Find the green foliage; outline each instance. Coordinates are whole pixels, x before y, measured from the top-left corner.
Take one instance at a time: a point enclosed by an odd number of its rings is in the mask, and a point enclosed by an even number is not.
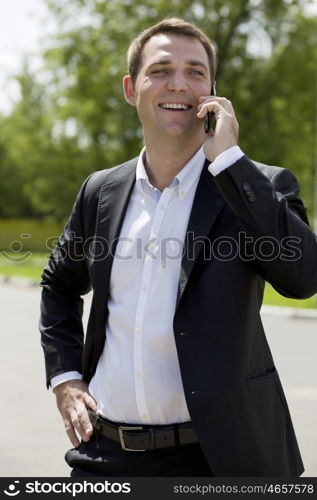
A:
[[[0,219],[0,251],[5,253],[9,252],[18,254],[30,252],[47,252],[48,256],[56,241],[63,229],[63,223],[58,223],[50,219],[39,219],[41,220],[21,218],[23,219]]]
[[[80,185],[91,172],[113,166],[137,155],[142,145],[142,131],[135,110],[124,101],[122,90],[122,77],[126,72],[126,50],[131,40],[143,29],[166,17],[177,16],[197,24],[216,42],[218,53],[218,69],[217,82],[218,94],[227,96],[233,102],[240,125],[241,146],[249,156],[259,161],[290,167],[300,179],[305,200],[311,212],[313,207],[314,123],[316,95],[316,47],[317,19],[305,17],[301,7],[309,1],[286,0],[67,0],[49,0],[48,4],[59,28],[43,50],[43,67],[35,74],[25,64],[18,78],[22,97],[9,116],[0,118],[0,217],[51,215],[62,221],[70,210]],[[262,55],[251,49],[255,42]]]
[[[248,79],[243,82],[240,81],[238,114],[242,147],[246,150],[251,157],[265,163],[288,167],[297,176],[301,186],[301,193],[309,212],[312,221],[315,174],[315,165],[316,131],[315,127],[317,96],[317,18],[309,19],[299,14],[294,21],[294,25],[284,43],[276,47],[269,59],[255,62],[250,69]]]
[[[0,275],[8,278],[15,277],[20,277],[27,278],[35,283],[39,283],[44,267],[47,263],[47,254],[37,253],[32,252],[28,254],[22,253],[21,254],[0,252]]]

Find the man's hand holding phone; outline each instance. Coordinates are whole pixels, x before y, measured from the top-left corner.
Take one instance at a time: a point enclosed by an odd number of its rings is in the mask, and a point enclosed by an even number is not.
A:
[[[205,120],[207,113],[214,113],[216,121],[215,128],[206,133],[206,138],[204,144],[204,152],[206,157],[212,162],[220,154],[233,146],[238,145],[238,134],[239,126],[231,102],[225,98],[212,95],[210,96],[201,96],[200,99],[201,105],[199,103],[197,117]]]

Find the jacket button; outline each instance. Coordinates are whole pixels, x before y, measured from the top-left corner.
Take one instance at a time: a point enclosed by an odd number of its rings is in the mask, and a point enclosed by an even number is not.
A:
[[[248,196],[248,198],[250,202],[254,202],[256,199],[257,198],[253,195],[249,195],[251,196]]]
[[[184,336],[189,334],[191,332],[180,332],[180,336]]]
[[[245,182],[245,183],[242,184],[242,189],[245,191],[249,191],[251,187],[250,184]]]

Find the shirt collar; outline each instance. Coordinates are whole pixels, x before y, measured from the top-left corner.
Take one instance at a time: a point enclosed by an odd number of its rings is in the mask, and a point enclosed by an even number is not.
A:
[[[202,145],[175,177],[169,187],[177,186],[178,195],[181,199],[185,198],[193,184],[198,181],[206,158],[203,149]],[[150,182],[144,165],[144,161],[146,149],[144,146],[140,153],[137,164],[136,171],[136,181],[139,185],[145,182],[153,189],[155,189]]]

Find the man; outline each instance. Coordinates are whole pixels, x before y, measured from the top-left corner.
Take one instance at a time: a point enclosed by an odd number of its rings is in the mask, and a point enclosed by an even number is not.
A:
[[[263,330],[259,313],[266,279],[285,296],[300,298],[311,296],[317,291],[316,238],[310,230],[295,178],[288,170],[251,161],[238,146],[238,125],[232,105],[228,99],[211,95],[215,77],[215,51],[208,38],[196,27],[179,19],[166,19],[143,32],[131,44],[128,53],[129,74],[123,80],[125,100],[136,109],[143,127],[145,147],[138,157],[114,168],[94,173],[83,184],[68,223],[43,274],[41,330],[47,370],[47,384],[53,387],[68,435],[74,447],[65,455],[74,476],[298,476],[304,471],[285,398]],[[92,287],[93,295],[85,343],[83,337],[81,297]],[[208,111],[215,114],[216,127],[206,134],[203,124]]]

